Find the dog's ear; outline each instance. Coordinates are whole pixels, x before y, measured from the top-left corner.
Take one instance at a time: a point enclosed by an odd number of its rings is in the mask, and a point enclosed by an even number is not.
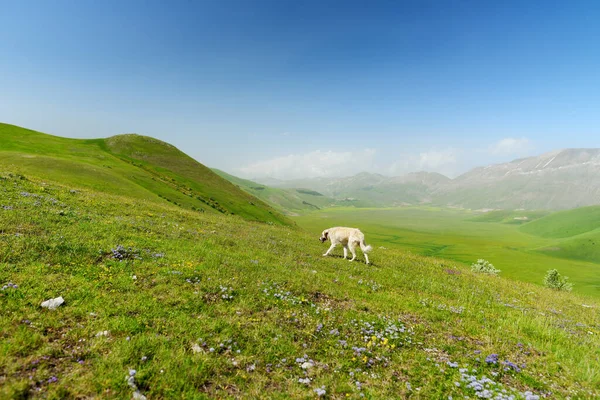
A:
[[[328,234],[329,234],[328,230],[326,230],[323,232],[323,236],[325,237],[326,240],[328,238]]]

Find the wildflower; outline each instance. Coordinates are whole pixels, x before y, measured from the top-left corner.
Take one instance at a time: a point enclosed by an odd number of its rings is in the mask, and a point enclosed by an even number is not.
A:
[[[314,389],[314,392],[320,397],[325,395],[326,393],[325,386],[320,387],[322,388],[318,388]]]
[[[55,376],[51,376],[53,377],[49,378],[47,382],[50,383],[54,383],[58,381],[58,378]]]
[[[521,370],[517,365],[507,360],[503,362],[505,366],[504,370],[506,371],[513,370],[517,372],[520,372]]]
[[[10,288],[17,289],[18,287],[19,286],[11,282],[7,282],[9,283],[5,285],[1,288],[0,289],[1,290],[3,291]]]
[[[498,355],[496,354],[491,354],[486,357],[485,362],[489,364],[497,364],[498,359]]]

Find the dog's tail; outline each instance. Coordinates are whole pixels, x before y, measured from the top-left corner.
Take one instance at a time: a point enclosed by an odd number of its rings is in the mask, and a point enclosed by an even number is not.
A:
[[[372,250],[372,246],[370,245],[366,245],[366,244],[363,238],[360,243],[360,247],[363,252],[363,253],[367,253],[371,251]]]

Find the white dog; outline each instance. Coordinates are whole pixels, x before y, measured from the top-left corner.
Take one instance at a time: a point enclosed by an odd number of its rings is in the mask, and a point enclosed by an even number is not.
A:
[[[331,241],[331,246],[323,256],[327,256],[338,244],[342,244],[344,251],[344,259],[347,259],[347,252],[349,248],[353,257],[348,261],[353,261],[356,257],[355,247],[359,245],[366,259],[366,264],[369,264],[367,253],[373,249],[370,245],[366,245],[364,235],[359,229],[346,227],[333,227],[323,231],[319,240],[323,243],[328,239]]]

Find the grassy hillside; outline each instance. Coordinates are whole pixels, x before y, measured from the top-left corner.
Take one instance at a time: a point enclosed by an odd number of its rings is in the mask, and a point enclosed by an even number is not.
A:
[[[137,135],[121,135],[106,139],[84,140],[61,138],[6,124],[0,124],[0,167],[9,167],[22,173],[42,176],[47,180],[114,194],[123,194],[140,199],[148,199],[161,203],[170,202],[184,208],[211,213],[237,214],[247,219],[284,224],[292,222],[268,205],[239,189],[204,166],[170,145],[155,139]]]
[[[478,222],[492,222],[518,225],[525,224],[548,215],[550,211],[529,211],[495,210],[494,211],[486,212],[472,218],[471,221]]]
[[[461,398],[503,394],[524,398],[530,394],[563,398],[589,398],[600,395],[600,304],[594,300],[501,278],[475,275],[461,265],[391,249],[373,249],[372,266],[321,255],[325,248],[315,239],[318,232],[304,233],[294,228],[248,222],[239,217],[196,212],[165,202],[142,200],[125,192],[120,195],[49,182],[45,176],[19,175],[3,166],[0,173],[0,398],[130,398],[135,392],[148,398],[380,398]],[[56,310],[40,308],[41,301],[62,296],[66,302]]]
[[[285,213],[291,214],[295,214],[299,212],[314,211],[314,210],[335,205],[336,201],[317,192],[312,190],[291,188],[287,189],[274,188],[248,180],[237,177],[217,169],[212,169],[216,174],[229,181],[240,188]]]
[[[600,264],[600,229],[598,229],[593,231],[562,240],[550,246],[545,246],[537,250],[551,256],[574,260],[582,260]]]
[[[520,229],[524,232],[534,235],[547,238],[563,238],[570,237],[592,231],[596,229],[600,229],[600,206],[591,206],[568,210],[554,213],[524,226]]]
[[[367,236],[367,241],[374,245],[400,249],[422,255],[441,257],[463,263],[467,266],[481,258],[488,260],[501,270],[503,276],[540,285],[546,272],[555,267],[575,284],[574,291],[600,297],[600,259],[593,241],[563,243],[559,239],[539,237],[523,232],[523,228],[550,217],[546,217],[521,226],[503,222],[511,212],[487,214],[474,217],[475,213],[463,210],[428,207],[405,207],[386,209],[331,209],[312,213],[295,219],[300,226],[314,232],[319,232],[326,227],[340,225],[360,227]],[[520,215],[538,216],[527,212],[520,212]]]

